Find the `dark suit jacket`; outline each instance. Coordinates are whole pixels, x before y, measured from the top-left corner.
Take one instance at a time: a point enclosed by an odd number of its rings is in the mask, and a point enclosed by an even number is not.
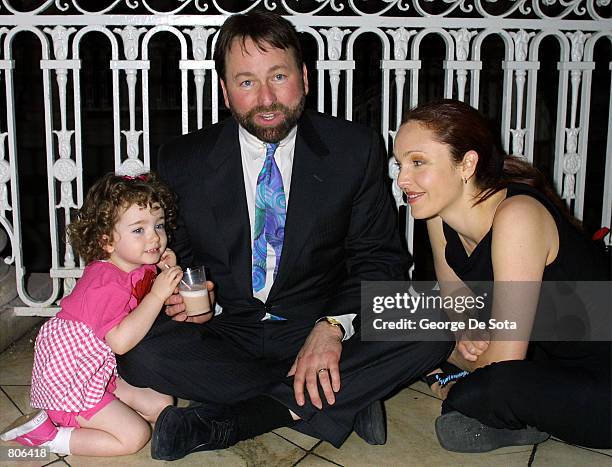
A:
[[[360,312],[360,280],[403,280],[410,264],[408,255],[401,246],[386,173],[386,162],[379,135],[369,128],[325,115],[306,111],[298,123],[290,194],[287,212],[285,238],[278,272],[266,304],[252,297],[251,270],[251,234],[243,178],[237,122],[232,118],[206,129],[182,136],[160,148],[159,171],[162,177],[179,196],[179,227],[174,234],[172,245],[182,266],[203,265],[208,267],[217,288],[217,300],[226,313],[261,318],[266,310],[290,320],[313,320],[322,316]]]

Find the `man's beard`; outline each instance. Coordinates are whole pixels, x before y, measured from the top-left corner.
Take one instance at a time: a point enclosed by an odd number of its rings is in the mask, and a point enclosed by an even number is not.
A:
[[[285,138],[296,125],[304,110],[305,106],[305,94],[302,94],[301,98],[295,106],[291,108],[279,103],[275,103],[268,107],[260,106],[254,108],[245,114],[239,114],[234,109],[230,108],[232,114],[242,127],[262,141],[269,143],[276,143]],[[284,118],[281,123],[274,127],[266,127],[260,126],[255,123],[255,118],[258,113],[281,112]]]

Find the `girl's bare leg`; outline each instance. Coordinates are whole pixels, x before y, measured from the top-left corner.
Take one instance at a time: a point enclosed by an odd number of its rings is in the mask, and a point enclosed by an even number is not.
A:
[[[122,379],[118,378],[115,394],[120,400],[135,410],[147,421],[154,423],[162,410],[169,405],[173,405],[173,397],[168,395],[162,394],[150,388],[139,388],[131,385]]]
[[[77,420],[81,427],[72,431],[70,441],[70,450],[73,455],[94,456],[114,456],[131,454],[141,450],[151,437],[151,426],[136,412],[119,400],[113,400],[89,420],[79,416]]]

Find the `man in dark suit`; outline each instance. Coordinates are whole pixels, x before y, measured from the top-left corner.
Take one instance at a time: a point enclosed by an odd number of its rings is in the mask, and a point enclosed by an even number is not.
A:
[[[222,27],[216,44],[215,59],[225,100],[234,117],[207,129],[185,135],[161,148],[159,172],[179,196],[180,220],[173,245],[182,266],[207,265],[216,288],[217,313],[187,318],[179,296],[172,299],[165,318],[160,320],[141,344],[119,360],[120,373],[132,384],[151,387],[161,392],[200,402],[187,408],[167,407],[156,421],[152,443],[153,458],[174,460],[196,451],[220,449],[281,426],[289,426],[340,446],[353,429],[370,444],[383,444],[387,436],[380,399],[443,360],[451,348],[447,342],[361,342],[359,328],[360,280],[404,280],[410,259],[401,247],[385,173],[385,160],[379,137],[372,129],[303,109],[309,81],[294,27],[276,14],[254,12],[230,17]]]

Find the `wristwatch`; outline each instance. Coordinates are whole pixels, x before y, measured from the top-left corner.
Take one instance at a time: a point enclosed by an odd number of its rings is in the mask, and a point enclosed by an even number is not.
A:
[[[341,330],[342,334],[342,339],[343,339],[345,335],[345,331],[340,321],[332,317],[325,317],[321,318],[321,321],[325,321],[332,326],[336,327]]]

